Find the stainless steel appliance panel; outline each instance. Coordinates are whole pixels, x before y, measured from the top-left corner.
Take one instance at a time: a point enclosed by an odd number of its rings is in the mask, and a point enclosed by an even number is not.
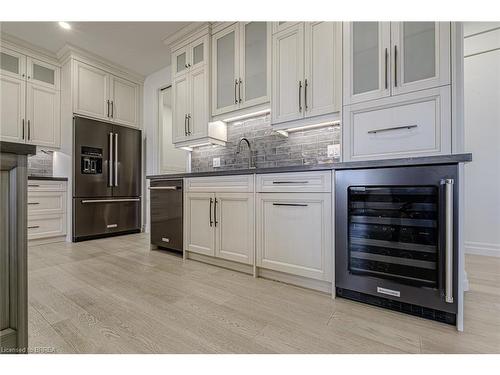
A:
[[[364,169],[336,171],[336,182],[335,207],[336,287],[446,312],[457,313],[457,301],[449,297],[457,294],[458,276],[458,192],[457,165],[430,166]],[[451,187],[445,184],[446,180],[456,181]],[[453,195],[448,194],[452,188]]]
[[[181,251],[183,250],[183,184],[182,180],[162,180],[158,181],[151,181],[150,190],[151,240],[151,244],[161,247]]]
[[[122,126],[115,125],[113,128],[113,161],[114,165],[113,172],[113,197],[135,197],[141,195],[141,131],[136,129],[127,128]]]
[[[140,211],[141,203],[140,198],[126,198],[122,199],[116,198],[73,198],[73,241],[77,241],[117,233],[131,233],[140,231]]]
[[[110,147],[110,136],[113,132],[113,125],[111,124],[79,117],[74,117],[74,143],[73,158],[74,162],[73,169],[74,178],[73,183],[73,197],[110,197],[113,193],[113,189],[110,183],[110,176],[112,165],[109,161],[109,157],[112,150]],[[101,173],[87,173],[81,170],[91,163],[87,158],[86,150],[91,148],[96,151],[99,150],[102,156],[102,168]]]

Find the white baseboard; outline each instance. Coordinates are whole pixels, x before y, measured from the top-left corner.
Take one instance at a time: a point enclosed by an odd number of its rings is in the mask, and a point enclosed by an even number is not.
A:
[[[487,256],[500,257],[500,244],[485,243],[481,242],[465,241],[464,245],[465,253],[468,254],[480,255]]]

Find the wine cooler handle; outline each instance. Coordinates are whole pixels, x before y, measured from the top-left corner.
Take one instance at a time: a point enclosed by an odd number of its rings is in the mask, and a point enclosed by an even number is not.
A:
[[[454,198],[454,179],[444,179],[440,182],[445,188],[445,303],[453,303],[454,300],[453,295],[453,249],[454,247],[453,240],[454,204],[453,206]]]

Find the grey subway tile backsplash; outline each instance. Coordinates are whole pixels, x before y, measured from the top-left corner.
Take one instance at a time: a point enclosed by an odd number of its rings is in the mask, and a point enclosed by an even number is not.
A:
[[[236,154],[237,144],[241,137],[248,138],[252,146],[252,157],[257,168],[261,168],[313,164],[331,163],[339,159],[327,157],[327,146],[333,144],[340,144],[340,125],[334,125],[326,127],[290,133],[288,137],[284,137],[272,129],[269,115],[262,117],[228,124],[228,141],[225,147],[221,146],[205,146],[193,149],[191,157],[191,172],[197,172],[217,170],[243,169],[248,167],[249,154],[246,144],[242,143],[240,155]],[[215,157],[220,157],[221,165],[217,169],[212,166]]]
[[[28,157],[28,175],[33,176],[44,176],[49,177],[53,176],[53,154],[51,151],[47,151],[37,150],[36,154]]]

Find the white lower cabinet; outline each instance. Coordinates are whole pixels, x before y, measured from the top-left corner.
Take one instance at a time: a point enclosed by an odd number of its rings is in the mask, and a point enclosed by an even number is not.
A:
[[[216,243],[215,252],[215,256],[225,259],[250,264],[254,264],[254,199],[252,193],[217,193],[215,196]]]
[[[257,266],[296,275],[320,280],[331,281],[333,264],[332,257],[331,193],[259,193],[257,197],[257,241],[256,252]]]
[[[215,256],[215,232],[213,216],[213,205],[216,194],[210,193],[188,193],[186,195],[184,212],[186,237],[185,246],[186,250],[204,255]]]
[[[66,207],[67,185],[67,181],[41,180],[29,180],[28,185],[28,239],[31,245],[36,244],[63,241],[67,231],[67,212]]]
[[[186,193],[184,214],[185,218],[185,249],[191,252],[220,258],[247,264],[253,264],[254,260],[254,202],[253,193],[196,193],[191,192]]]

